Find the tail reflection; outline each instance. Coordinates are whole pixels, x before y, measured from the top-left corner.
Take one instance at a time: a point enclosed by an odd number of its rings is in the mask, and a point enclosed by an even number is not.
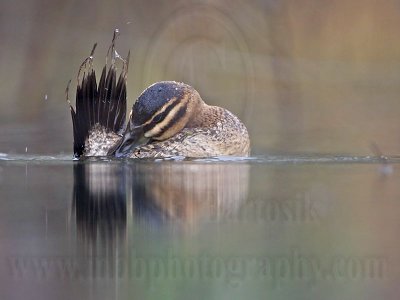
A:
[[[110,165],[99,162],[78,162],[74,167],[74,178],[73,203],[78,231],[78,233],[83,240],[89,239],[95,241],[99,238],[107,240],[116,236],[121,236],[125,233],[127,214],[125,183],[125,174],[121,165]]]

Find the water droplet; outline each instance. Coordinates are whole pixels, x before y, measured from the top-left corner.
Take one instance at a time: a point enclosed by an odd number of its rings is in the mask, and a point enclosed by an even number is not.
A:
[[[382,164],[379,168],[379,173],[385,176],[389,176],[390,175],[394,172],[393,167],[392,165],[388,164]]]
[[[25,151],[27,154],[28,151],[28,147],[26,147]]]
[[[48,99],[48,95],[46,94],[45,93],[44,100],[46,101]]]

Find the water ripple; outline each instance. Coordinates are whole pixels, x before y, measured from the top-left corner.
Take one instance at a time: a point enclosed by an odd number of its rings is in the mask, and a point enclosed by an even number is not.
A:
[[[400,156],[363,156],[347,155],[295,154],[289,155],[260,155],[248,157],[237,157],[227,156],[204,158],[187,158],[180,156],[167,158],[147,159],[118,159],[106,157],[92,157],[83,159],[86,162],[123,162],[127,163],[140,162],[183,162],[206,163],[236,163],[279,164],[347,164],[351,163],[360,164],[395,164],[400,163]],[[0,153],[0,162],[24,162],[63,163],[77,161],[72,156],[67,154],[49,155],[19,154],[12,154]]]

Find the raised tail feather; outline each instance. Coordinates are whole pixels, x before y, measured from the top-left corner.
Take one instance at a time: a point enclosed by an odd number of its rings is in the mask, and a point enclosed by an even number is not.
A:
[[[85,149],[86,142],[92,130],[95,126],[99,126],[106,131],[118,134],[123,130],[126,114],[126,84],[129,55],[124,64],[121,73],[117,81],[117,74],[114,56],[110,66],[107,71],[107,64],[103,70],[97,87],[96,74],[92,67],[92,55],[82,64],[81,69],[86,67],[89,58],[89,69],[84,71],[81,82],[78,76],[78,84],[76,94],[76,108],[70,107],[73,125],[74,146],[74,157],[78,158],[83,155],[89,149]],[[112,46],[114,48],[114,38]],[[101,140],[96,142],[101,144]]]

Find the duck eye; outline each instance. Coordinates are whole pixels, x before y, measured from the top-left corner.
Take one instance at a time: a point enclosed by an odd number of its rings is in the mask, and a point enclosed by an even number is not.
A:
[[[163,119],[163,115],[161,114],[159,114],[155,116],[153,120],[153,122],[158,123]]]

